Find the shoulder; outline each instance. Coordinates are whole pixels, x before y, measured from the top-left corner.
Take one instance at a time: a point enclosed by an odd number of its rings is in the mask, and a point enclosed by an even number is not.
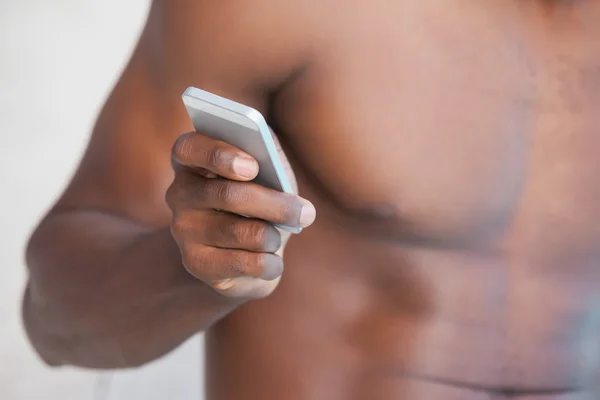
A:
[[[151,8],[148,22],[140,43],[150,57],[156,76],[178,95],[188,86],[195,86],[242,101],[256,92],[262,92],[279,86],[303,64],[308,56],[309,29],[305,19],[310,16],[300,1],[283,2],[278,0],[155,0]]]

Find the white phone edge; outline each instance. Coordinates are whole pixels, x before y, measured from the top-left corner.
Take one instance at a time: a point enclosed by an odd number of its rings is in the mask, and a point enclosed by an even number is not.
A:
[[[266,148],[283,192],[295,195],[280,158],[267,123],[263,116],[258,110],[192,86],[186,89],[182,96],[182,100],[186,108],[198,108],[193,105],[198,101],[210,104],[216,107],[212,110],[217,110],[221,108],[234,113],[240,116],[240,119],[235,122],[245,126],[244,119],[247,119],[256,125]],[[301,232],[303,228],[273,224],[277,227],[290,233],[297,234]]]

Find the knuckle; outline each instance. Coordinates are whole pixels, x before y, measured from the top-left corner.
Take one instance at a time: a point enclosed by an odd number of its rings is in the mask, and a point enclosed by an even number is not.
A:
[[[268,223],[263,221],[242,219],[237,217],[231,217],[221,218],[217,224],[210,231],[209,235],[211,242],[222,243],[235,248],[246,249],[254,251],[275,251],[279,248],[280,234]]]
[[[182,253],[182,261],[185,268],[191,273],[196,276],[201,266],[204,265],[206,257],[205,251],[200,250],[194,246],[188,246],[183,246]]]
[[[183,163],[190,159],[193,153],[193,143],[192,138],[188,132],[179,136],[174,143],[172,151],[173,157],[176,160]]]
[[[252,246],[256,241],[256,237],[255,239],[256,231],[255,224],[248,221],[230,220],[222,225],[222,234],[226,237],[228,242],[237,247],[254,247]]]
[[[269,224],[264,222],[257,221],[252,223],[251,223],[244,229],[242,234],[242,238],[244,242],[251,243],[255,247],[262,249],[267,247],[270,228]]]
[[[204,206],[205,203],[210,203],[214,191],[214,187],[217,183],[216,180],[208,179],[204,179],[198,176],[193,187],[192,193],[196,203],[201,206]]]
[[[189,221],[185,218],[174,218],[171,225],[171,230],[174,237],[178,240],[182,240],[188,235],[191,228]]]
[[[232,253],[237,255],[231,255],[227,264],[223,268],[224,276],[229,277],[235,277],[244,276],[248,274],[250,263],[247,257],[242,256],[238,253]]]
[[[165,193],[165,199],[164,197],[165,202],[172,211],[175,205],[175,192],[174,183],[172,183],[167,189]]]
[[[191,272],[195,263],[195,259],[192,252],[188,250],[187,252],[184,248],[181,256],[183,265],[187,270]]]
[[[244,245],[246,242],[247,233],[246,235],[247,228],[244,224],[239,221],[229,221],[228,223],[224,224],[223,229],[224,227],[224,233],[229,241],[234,245],[239,246],[237,247]]]
[[[280,206],[276,208],[277,218],[278,220],[287,225],[293,225],[298,223],[299,215],[299,210],[300,208],[296,202],[289,198],[282,202]]]
[[[176,177],[171,184],[167,189],[165,193],[165,201],[171,210],[175,208],[181,196],[181,186]]]
[[[220,203],[226,205],[233,205],[237,203],[241,200],[242,195],[242,191],[238,185],[234,185],[233,182],[224,180],[225,181],[221,181],[219,185],[216,185],[216,196]]]
[[[235,242],[235,230],[237,229],[234,222],[228,217],[222,216],[218,216],[207,230],[206,234],[210,241],[213,243],[221,244],[226,243]]]
[[[225,157],[223,149],[219,146],[215,146],[207,150],[207,163],[212,166],[219,168],[220,167],[226,162],[226,157]]]

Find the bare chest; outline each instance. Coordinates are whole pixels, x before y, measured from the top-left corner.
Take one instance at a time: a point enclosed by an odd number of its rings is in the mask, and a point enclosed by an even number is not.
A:
[[[375,230],[383,226],[386,234],[421,240],[466,245],[509,247],[516,252],[544,245],[575,256],[592,250],[600,237],[600,97],[600,28],[593,28],[583,16],[585,11],[600,17],[600,8],[565,12],[550,19],[539,13],[486,1],[485,7],[476,2],[444,2],[432,0],[398,9],[388,5],[381,10],[356,11],[351,8],[323,31],[312,62],[282,96],[280,115],[288,143],[306,187],[310,186],[335,213],[361,221]]]

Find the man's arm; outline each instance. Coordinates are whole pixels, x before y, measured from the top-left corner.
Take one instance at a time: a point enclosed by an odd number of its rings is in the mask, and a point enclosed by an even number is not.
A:
[[[101,112],[86,153],[77,172],[61,198],[41,223],[31,238],[27,252],[29,279],[23,303],[23,317],[29,337],[43,359],[54,366],[66,364],[98,368],[112,368],[136,366],[160,357],[194,334],[205,329],[241,304],[239,300],[228,299],[187,273],[182,265],[180,251],[170,232],[171,213],[164,200],[165,192],[173,177],[170,161],[171,148],[178,135],[192,129],[179,97],[187,86],[194,85],[250,105],[267,114],[269,90],[282,84],[302,60],[293,52],[296,29],[283,15],[294,15],[280,2],[265,0],[227,2],[197,0],[157,1],[153,4],[146,27],[130,62]]]

